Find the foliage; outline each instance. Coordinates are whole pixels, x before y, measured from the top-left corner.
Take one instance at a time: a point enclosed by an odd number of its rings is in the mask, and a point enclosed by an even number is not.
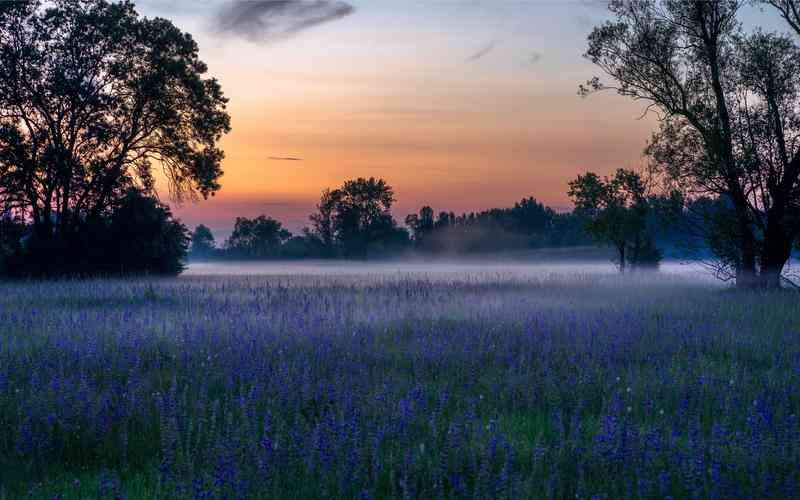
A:
[[[663,254],[656,248],[647,226],[647,218],[651,209],[649,201],[646,196],[646,188],[639,174],[629,170],[618,169],[614,177],[602,179],[591,171],[579,176],[569,183],[569,195],[574,201],[576,211],[585,217],[587,231],[600,241],[611,244],[617,250],[617,260],[620,270],[624,272],[627,266],[638,267],[657,266]]]
[[[20,251],[22,239],[25,232],[25,225],[23,220],[11,211],[7,211],[0,216],[0,274],[7,274],[6,263],[10,256]]]
[[[167,206],[160,203],[154,198],[143,194],[137,190],[130,190],[118,204],[111,217],[109,230],[111,242],[116,250],[116,262],[109,263],[109,271],[113,273],[118,269],[120,274],[144,274],[177,275],[183,270],[183,263],[187,256],[190,239],[187,228],[181,223],[173,218],[171,212]],[[87,267],[90,271],[93,266],[91,262]]]
[[[109,211],[134,187],[149,195],[154,189],[154,165],[158,165],[174,197],[209,196],[219,189],[220,165],[223,155],[216,143],[229,129],[226,101],[216,80],[204,77],[207,67],[199,58],[196,41],[163,18],[140,18],[130,0],[111,3],[104,0],[29,1],[0,3],[0,121],[0,201],[23,214],[32,224],[38,245],[53,251],[69,251],[72,240],[85,238],[79,234]],[[52,255],[53,260],[67,264],[65,255]]]
[[[193,257],[208,257],[212,255],[216,249],[216,243],[212,231],[206,225],[201,224],[196,227],[191,236],[191,243],[190,252]]]
[[[7,258],[6,274],[13,277],[39,277],[142,274],[176,275],[182,271],[189,244],[188,229],[173,217],[168,207],[135,189],[131,189],[117,202],[110,212],[82,223],[68,239],[53,240],[39,237],[29,226],[19,248]]]
[[[755,30],[744,34],[737,15],[744,2],[737,0],[683,1],[661,0],[615,0],[609,4],[614,18],[592,31],[586,56],[612,78],[617,86],[607,87],[596,77],[581,89],[585,93],[611,87],[624,96],[643,101],[660,114],[660,128],[648,150],[655,171],[671,189],[680,189],[688,200],[700,196],[724,199],[732,207],[725,227],[710,225],[707,239],[711,248],[725,248],[720,257],[740,286],[779,287],[780,276],[800,232],[800,114],[800,80],[798,76],[800,49],[791,36]],[[795,0],[771,0],[760,2],[771,6],[796,34],[800,34],[800,4]],[[721,246],[720,236],[733,238]]]
[[[512,208],[496,208],[477,213],[463,214],[457,217],[454,213],[442,212],[435,218],[433,208],[426,206],[421,208],[419,214],[410,214],[404,219],[412,234],[415,249],[427,253],[443,253],[450,254],[499,252],[513,250],[522,250],[546,246],[552,243],[553,226],[556,215],[554,211],[530,197],[517,202]]]
[[[0,285],[0,498],[409,498],[798,498],[800,479],[800,340],[795,331],[800,319],[796,295],[782,292],[740,293],[675,277],[573,275],[539,276],[516,270],[511,274],[394,274],[360,278],[332,276],[182,278],[178,280],[73,281]]]
[[[329,256],[339,253],[345,256],[364,258],[371,254],[384,254],[404,248],[408,240],[408,233],[398,226],[391,214],[391,207],[395,200],[392,188],[384,180],[371,177],[369,179],[361,178],[345,181],[341,187],[334,190],[325,190],[322,194],[316,213],[310,216],[313,234],[321,243]]]
[[[272,218],[262,215],[252,220],[241,216],[236,219],[233,232],[226,242],[226,250],[236,257],[243,258],[263,258],[276,257],[280,255],[282,245],[292,237],[291,233],[282,227],[282,223]]]

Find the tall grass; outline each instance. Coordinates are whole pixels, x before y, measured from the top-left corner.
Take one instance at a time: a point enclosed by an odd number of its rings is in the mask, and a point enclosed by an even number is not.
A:
[[[194,277],[174,280],[90,281],[0,284],[0,497],[83,498],[486,498],[799,497],[800,464],[800,312],[797,295],[786,293],[743,294],[673,276],[660,278],[586,275],[447,274],[437,275]]]

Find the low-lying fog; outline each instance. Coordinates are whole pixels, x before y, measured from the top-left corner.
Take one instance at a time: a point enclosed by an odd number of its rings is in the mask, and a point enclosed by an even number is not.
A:
[[[507,275],[517,277],[538,277],[555,275],[598,274],[614,274],[618,272],[617,267],[611,262],[588,261],[584,262],[569,260],[564,261],[530,262],[486,259],[488,260],[445,260],[427,261],[417,260],[370,262],[338,261],[272,261],[250,262],[191,262],[183,275],[195,276],[246,275],[258,276],[271,275],[309,275],[313,276],[336,275],[474,275]],[[667,261],[662,264],[657,272],[645,272],[653,278],[662,275],[674,277],[679,276],[705,281],[716,281],[709,269],[698,263],[687,263],[676,261]],[[639,276],[646,273],[636,272]]]

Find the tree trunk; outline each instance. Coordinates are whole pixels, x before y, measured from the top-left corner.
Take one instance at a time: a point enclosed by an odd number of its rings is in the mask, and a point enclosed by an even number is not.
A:
[[[624,274],[626,270],[626,244],[624,243],[617,247],[619,260],[619,268],[621,273]]]
[[[736,281],[736,287],[742,289],[750,289],[758,286],[758,279],[756,267],[756,262],[755,239],[748,228],[741,238],[740,249],[741,247],[741,261],[737,270]]]
[[[786,231],[782,224],[778,221],[774,220],[769,220],[764,236],[763,248],[760,261],[760,272],[757,282],[757,287],[768,289],[776,289],[781,287],[781,276],[784,266],[791,256],[792,244],[793,239]]]

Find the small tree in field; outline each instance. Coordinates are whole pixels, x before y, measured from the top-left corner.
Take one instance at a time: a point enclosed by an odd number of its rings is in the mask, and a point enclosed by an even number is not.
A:
[[[586,229],[595,239],[611,244],[617,252],[617,261],[620,269],[623,273],[629,263],[633,267],[656,266],[661,259],[661,253],[656,247],[647,231],[647,218],[650,208],[646,195],[646,188],[640,176],[635,172],[619,168],[613,178],[602,178],[591,172],[579,176],[569,183],[569,195],[575,204],[576,211],[587,219]]]

